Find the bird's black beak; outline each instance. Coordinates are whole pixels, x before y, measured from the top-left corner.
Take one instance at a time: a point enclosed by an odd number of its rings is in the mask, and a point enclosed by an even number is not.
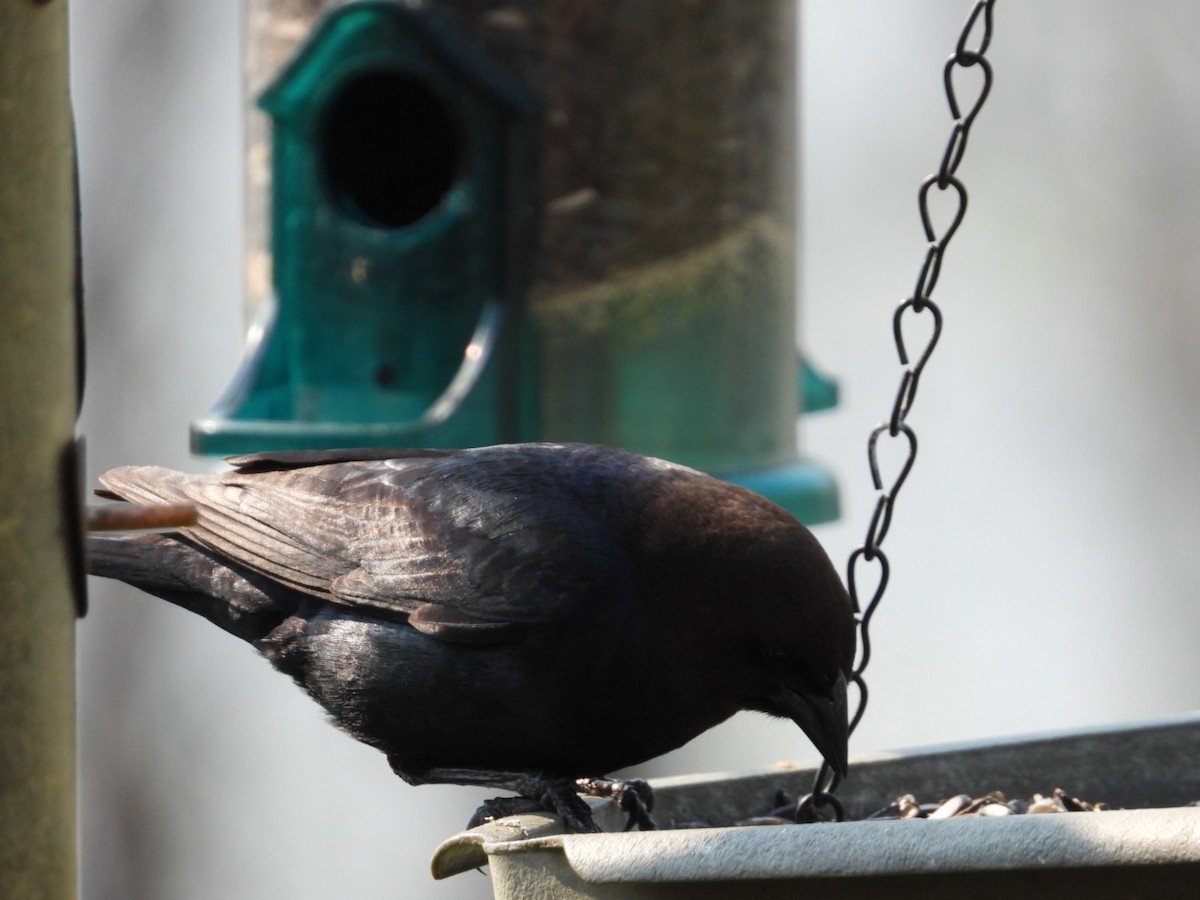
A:
[[[785,698],[782,704],[791,718],[797,723],[836,774],[843,779],[848,772],[848,737],[847,688],[845,677],[841,674],[828,694],[821,696],[785,691]]]

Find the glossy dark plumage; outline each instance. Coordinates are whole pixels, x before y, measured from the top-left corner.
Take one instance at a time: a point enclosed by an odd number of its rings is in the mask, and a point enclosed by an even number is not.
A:
[[[574,796],[574,778],[602,775],[674,749],[743,708],[795,719],[836,770],[846,765],[845,679],[854,653],[854,622],[842,583],[819,544],[792,516],[757,495],[684,467],[601,446],[526,444],[453,451],[347,451],[267,454],[234,458],[232,472],[195,476],[152,467],[115,468],[100,478],[107,496],[137,502],[190,500],[200,507],[200,523],[175,535],[91,535],[89,571],[122,580],[195,612],[253,645],[307,690],[347,732],[386,753],[396,772],[409,781],[484,784],[516,791],[559,810],[574,828],[592,827],[587,810]]]

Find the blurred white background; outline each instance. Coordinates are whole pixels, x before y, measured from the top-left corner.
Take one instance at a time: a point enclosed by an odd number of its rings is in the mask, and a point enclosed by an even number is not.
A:
[[[1200,58],[1194,50],[1200,7],[1186,0],[1139,5],[1115,0],[999,0],[994,47],[995,88],[975,127],[961,172],[972,203],[949,252],[935,296],[946,314],[946,328],[910,419],[922,444],[887,540],[893,581],[875,623],[871,705],[852,752],[1150,719],[1200,706],[1200,604],[1195,603],[1193,542],[1199,530],[1200,253]],[[79,624],[84,898],[458,898],[492,896],[486,877],[471,873],[437,884],[426,869],[434,845],[461,827],[485,791],[402,785],[379,754],[328,727],[316,705],[251,650],[200,619],[119,585],[92,581],[91,613]],[[232,377],[242,346],[240,8],[236,1],[72,0],[73,72],[82,179],[89,338],[86,412],[90,475],[122,462],[211,467],[188,456],[187,423],[207,410]],[[924,248],[914,191],[938,160],[951,126],[939,80],[970,0],[804,0],[801,51],[803,225],[801,316],[804,348],[842,384],[842,405],[803,421],[805,452],[835,470],[843,490],[844,519],[816,531],[839,562],[861,540],[874,500],[866,465],[865,436],[889,410],[900,374],[889,335],[892,309],[911,289]],[[643,771],[656,774],[743,768],[814,755],[796,727],[744,714]]]

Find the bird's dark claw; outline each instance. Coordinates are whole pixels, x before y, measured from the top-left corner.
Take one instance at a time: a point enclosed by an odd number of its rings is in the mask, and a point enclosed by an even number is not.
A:
[[[594,822],[589,805],[576,793],[576,783],[565,778],[535,774],[514,774],[507,783],[497,783],[496,786],[516,791],[521,796],[509,798],[496,798],[483,804],[471,819],[472,826],[504,816],[537,811],[554,813],[562,818],[566,831],[570,833],[595,833],[601,830]]]
[[[650,814],[653,804],[653,793],[648,783],[640,779],[621,780],[605,778],[581,778],[571,782],[556,778],[529,776],[519,785],[505,785],[521,791],[521,796],[495,798],[481,805],[468,823],[468,829],[499,818],[533,812],[553,812],[561,817],[568,833],[593,833],[601,831],[594,821],[589,807],[579,794],[612,800],[629,817],[625,832],[637,828],[642,831],[657,830],[657,826]]]
[[[395,755],[388,756],[394,772],[407,782],[414,785],[431,783],[473,785],[511,791],[519,796],[510,798],[497,798],[484,803],[471,818],[468,828],[505,816],[537,811],[554,813],[562,817],[567,832],[580,833],[599,832],[587,803],[578,795],[576,782],[570,778],[542,771],[522,772],[464,769],[415,767]]]
[[[467,824],[467,828],[471,829],[497,819],[534,812],[544,812],[548,811],[542,803],[537,800],[524,797],[498,797],[486,801],[476,810]]]
[[[642,831],[657,830],[657,826],[650,814],[654,801],[652,789],[646,781],[639,779],[620,780],[604,778],[580,778],[575,784],[577,790],[585,795],[612,799],[620,809],[628,814],[629,818],[625,831],[632,830],[635,826]]]

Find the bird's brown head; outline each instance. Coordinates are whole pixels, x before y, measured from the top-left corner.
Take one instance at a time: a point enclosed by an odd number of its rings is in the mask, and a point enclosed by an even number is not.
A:
[[[684,614],[712,619],[701,629],[679,628],[680,639],[708,641],[709,645],[696,651],[711,662],[711,679],[741,707],[795,720],[833,769],[844,776],[847,766],[848,725],[846,689],[855,653],[855,620],[846,590],[825,551],[808,529],[780,507],[745,489],[708,479],[678,496],[682,506],[659,519],[667,525],[660,548],[680,560],[672,569],[689,584],[690,607]],[[688,528],[679,528],[680,516],[689,519]],[[667,546],[676,541],[686,541],[690,546]]]

